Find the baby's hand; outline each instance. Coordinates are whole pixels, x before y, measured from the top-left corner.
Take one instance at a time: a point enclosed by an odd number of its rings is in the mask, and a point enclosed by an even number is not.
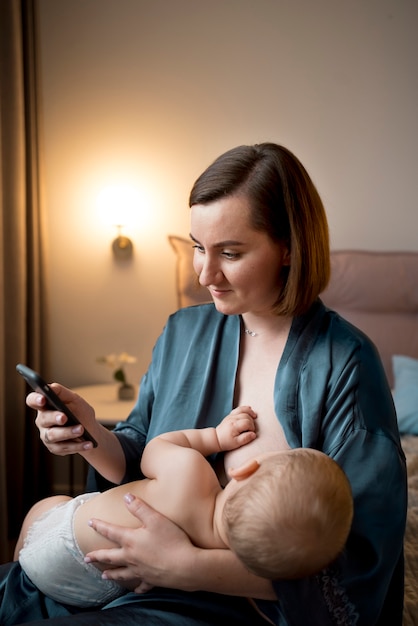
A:
[[[223,420],[216,428],[216,432],[221,451],[229,451],[240,447],[254,440],[257,436],[256,432],[255,421],[257,414],[248,406],[241,406],[236,408],[227,416]]]

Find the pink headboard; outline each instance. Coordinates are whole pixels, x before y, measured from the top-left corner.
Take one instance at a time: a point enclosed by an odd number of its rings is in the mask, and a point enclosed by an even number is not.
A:
[[[381,252],[348,250],[346,251],[332,251],[331,256],[332,271],[330,284],[321,296],[325,304],[339,313],[366,333],[375,343],[381,355],[390,384],[394,384],[391,357],[395,354],[410,356],[418,360],[418,252]],[[190,240],[170,235],[169,240],[176,254],[176,282],[179,307],[208,301],[208,292],[199,286],[192,267],[193,252]]]
[[[393,377],[391,357],[395,354],[418,358],[418,252],[380,252],[358,251],[335,251],[331,253],[332,272],[330,284],[321,297],[327,306],[337,311],[344,317],[361,329],[374,341],[380,353],[390,383],[393,384]]]

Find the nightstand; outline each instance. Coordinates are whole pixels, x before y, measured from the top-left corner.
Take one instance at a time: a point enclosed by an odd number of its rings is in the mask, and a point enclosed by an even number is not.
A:
[[[137,386],[134,400],[118,400],[118,384],[96,384],[77,387],[73,388],[74,391],[85,399],[95,410],[97,420],[102,424],[110,428],[120,421],[124,421],[129,415],[136,402],[138,390]]]

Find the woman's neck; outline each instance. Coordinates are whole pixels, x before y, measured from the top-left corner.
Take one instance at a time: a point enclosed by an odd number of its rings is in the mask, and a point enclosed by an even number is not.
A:
[[[262,337],[269,340],[285,334],[287,335],[291,326],[292,318],[290,317],[270,315],[258,315],[254,313],[246,313],[241,316],[243,331],[247,336],[255,339]]]

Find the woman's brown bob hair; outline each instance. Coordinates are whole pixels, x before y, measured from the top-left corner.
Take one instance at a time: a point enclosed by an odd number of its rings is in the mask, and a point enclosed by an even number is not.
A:
[[[328,284],[330,273],[330,257],[328,223],[321,199],[310,177],[302,164],[288,149],[273,143],[263,143],[251,146],[240,146],[228,151],[216,159],[197,179],[190,194],[189,205],[208,204],[226,196],[245,196],[250,202],[252,228],[268,234],[271,239],[287,246],[290,254],[290,266],[284,268],[283,289],[274,310],[279,315],[297,315],[306,312]]]

